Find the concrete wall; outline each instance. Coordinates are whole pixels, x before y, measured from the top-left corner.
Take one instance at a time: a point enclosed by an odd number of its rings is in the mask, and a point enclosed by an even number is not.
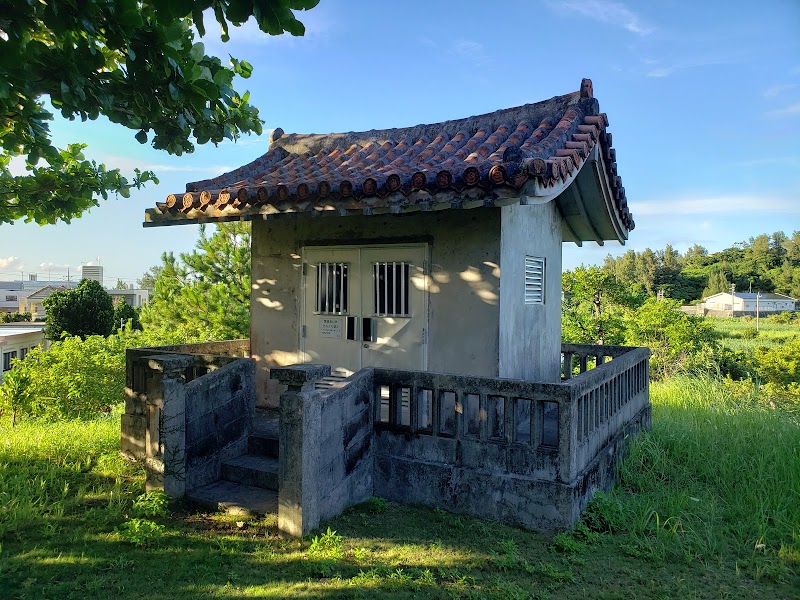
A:
[[[527,205],[513,204],[502,208],[501,259],[501,281],[499,337],[499,376],[541,382],[558,382],[560,377],[561,313],[561,249],[562,231],[561,218],[554,202],[541,205]],[[545,257],[545,304],[525,304],[525,256]]]
[[[316,528],[320,522],[338,514],[350,505],[366,500],[373,495],[372,473],[373,469],[371,400],[373,389],[371,369],[365,369],[349,378],[346,385],[341,383],[323,392],[314,389],[313,382],[320,373],[330,374],[330,368],[316,365],[302,365],[285,369],[275,368],[271,375],[290,387],[280,398],[279,502],[278,517],[280,530],[301,537]]]
[[[257,383],[260,405],[276,407],[282,389],[277,382],[268,380],[270,367],[303,363],[305,357],[300,353],[301,250],[304,245],[384,244],[425,241],[429,244],[431,255],[431,272],[429,284],[429,323],[428,368],[433,371],[467,373],[489,376],[497,376],[500,264],[500,209],[487,208],[401,215],[332,217],[284,216],[273,220],[253,222],[252,249],[251,338],[252,357],[258,362]]]
[[[125,411],[121,417],[121,433],[120,450],[126,456],[143,464],[145,468],[147,489],[162,489],[169,495],[179,497],[188,491],[219,479],[221,462],[245,452],[255,402],[254,361],[242,358],[168,353],[152,349],[128,349],[126,353],[126,385]]]
[[[569,352],[613,356],[613,360],[558,384],[377,368],[364,369],[325,392],[314,389],[314,382],[330,374],[328,365],[304,365],[272,369],[272,375],[289,387],[281,397],[279,529],[294,536],[305,535],[325,519],[372,495],[408,503],[418,503],[546,531],[572,528],[595,491],[610,489],[626,443],[650,425],[647,350],[597,347],[571,345]],[[490,400],[503,405],[501,432],[489,422]],[[477,428],[468,405],[478,399]],[[520,414],[516,408],[519,403],[532,405],[528,414]],[[380,406],[388,390],[389,418]],[[444,394],[454,394],[454,406],[444,404]],[[423,424],[418,417],[430,409],[431,420]],[[454,424],[443,428],[451,410]]]
[[[220,476],[221,462],[245,454],[255,408],[255,383],[254,379],[255,365],[251,360],[238,360],[188,383],[185,390],[186,468],[186,490],[192,490],[216,481]]]

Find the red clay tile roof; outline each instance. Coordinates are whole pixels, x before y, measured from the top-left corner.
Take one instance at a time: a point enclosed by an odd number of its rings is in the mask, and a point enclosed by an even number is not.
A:
[[[600,155],[618,220],[629,232],[634,226],[617,169],[611,133],[607,133],[608,120],[593,97],[591,80],[583,79],[580,91],[537,103],[438,124],[343,134],[287,134],[276,128],[268,152],[247,165],[214,178],[187,184],[185,194],[170,194],[164,202],[147,211],[145,225],[260,218],[276,213],[297,212],[336,211],[340,214],[389,212],[396,213],[445,207],[490,206],[503,199],[521,197],[537,181],[539,194],[551,188],[555,191],[576,176],[588,159]]]

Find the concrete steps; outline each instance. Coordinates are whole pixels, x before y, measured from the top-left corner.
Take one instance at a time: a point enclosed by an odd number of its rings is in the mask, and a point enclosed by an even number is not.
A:
[[[278,495],[277,491],[220,480],[214,483],[195,490],[186,496],[194,503],[208,510],[219,511],[224,511],[230,514],[254,517],[277,513],[278,501]]]
[[[277,491],[278,487],[278,458],[249,453],[237,458],[222,463],[221,478],[226,481]]]
[[[248,516],[258,516],[277,512],[278,490],[278,415],[273,411],[257,411],[248,441],[248,453],[236,458],[224,462],[221,466],[221,480],[188,493],[187,499],[208,510],[221,510],[232,514]]]

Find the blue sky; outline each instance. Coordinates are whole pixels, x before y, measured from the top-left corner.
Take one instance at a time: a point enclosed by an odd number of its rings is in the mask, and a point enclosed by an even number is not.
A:
[[[111,199],[72,223],[44,226],[21,223],[0,226],[0,279],[18,278],[20,272],[58,277],[88,261],[104,264],[107,286],[120,278],[131,283],[151,266],[159,264],[162,251],[189,251],[197,237],[197,226],[142,229],[143,211],[170,193],[182,192],[186,182],[207,178],[248,162],[267,150],[267,130],[279,126],[287,132],[322,133],[402,126],[459,118],[536,101],[577,90],[582,77],[590,77],[602,111],[608,113],[621,176],[637,226],[625,247],[615,243],[564,246],[565,267],[602,262],[606,254],[672,245],[682,251],[695,242],[715,251],[758,234],[800,229],[800,0],[726,1],[693,0],[625,1],[598,0],[417,1],[394,2],[323,0],[318,7],[299,16],[308,29],[305,38],[263,36],[252,23],[232,32],[232,41],[223,45],[212,27],[204,40],[208,53],[250,60],[256,70],[236,88],[249,91],[265,122],[265,135],[216,146],[209,145],[179,159],[137,143],[133,132],[105,122],[53,122],[56,143],[88,142],[87,156],[130,174],[134,167],[154,169],[162,181],[124,199]]]

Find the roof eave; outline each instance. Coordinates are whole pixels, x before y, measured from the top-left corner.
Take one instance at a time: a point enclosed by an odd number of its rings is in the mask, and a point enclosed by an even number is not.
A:
[[[630,232],[623,222],[616,206],[615,193],[608,179],[606,165],[597,143],[574,177],[574,182],[555,199],[564,220],[564,229],[563,240],[580,244],[587,241],[593,241],[600,245],[607,241],[616,241],[624,245]]]

